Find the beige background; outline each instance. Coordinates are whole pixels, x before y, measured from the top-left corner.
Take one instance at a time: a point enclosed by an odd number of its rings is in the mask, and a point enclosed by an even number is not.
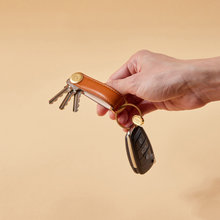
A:
[[[52,105],[48,105],[48,100],[65,85],[65,81],[73,72],[80,71],[103,82],[133,54],[142,48],[183,59],[214,57],[220,55],[220,0],[138,0],[134,1],[122,0],[89,0],[73,1],[49,0],[30,1],[26,0],[0,0],[0,99],[1,103],[0,152],[0,220],[85,220],[89,219],[122,220],[145,219],[166,220],[204,219],[215,220],[220,218],[220,163],[219,136],[220,102],[211,103],[201,109],[182,112],[172,112],[158,111],[145,116],[144,127],[150,137],[158,163],[146,174],[142,176],[133,173],[127,159],[124,143],[124,133],[115,122],[110,120],[107,116],[99,118],[96,114],[96,104],[85,97],[81,97],[80,110],[76,115],[72,111],[72,102],[63,112],[58,109],[61,100]]]

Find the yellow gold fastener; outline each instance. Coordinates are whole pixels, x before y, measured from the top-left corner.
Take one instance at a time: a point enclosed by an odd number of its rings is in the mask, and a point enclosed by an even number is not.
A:
[[[125,111],[123,110],[127,107],[125,106],[124,105],[127,104],[127,100],[123,97],[124,101],[124,103],[123,106],[125,107],[120,107],[118,110],[114,111],[116,110],[113,110],[112,106],[110,109],[113,113],[117,115],[118,114],[123,111]]]
[[[140,110],[136,105],[129,103],[125,103],[125,104],[121,106],[118,110],[119,111],[114,112],[117,114],[115,114],[116,118],[116,122],[117,122],[119,126],[127,130],[131,129],[129,127],[125,127],[120,124],[118,120],[118,113],[122,112],[119,110],[123,109],[123,111],[125,107],[130,106],[131,106],[137,109],[140,115],[134,115],[132,118],[132,122],[137,126],[139,126],[143,124],[144,122],[144,118],[143,120],[142,114]]]
[[[132,117],[132,121],[135,125],[139,126],[143,125],[144,121],[144,120],[141,116],[137,115],[135,115]]]
[[[82,73],[80,72],[75,72],[77,73],[72,74],[70,78],[70,82],[75,84],[81,82],[82,81],[84,77]]]

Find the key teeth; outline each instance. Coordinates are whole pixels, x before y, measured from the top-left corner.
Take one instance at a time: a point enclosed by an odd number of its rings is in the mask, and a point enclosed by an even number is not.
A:
[[[58,98],[54,99],[53,98],[49,100],[49,104],[52,104],[58,100]]]
[[[79,106],[81,105],[79,105],[81,94],[81,90],[80,90],[76,91],[76,92],[74,96],[73,107],[73,112],[76,112],[74,113],[78,112]]]
[[[68,92],[69,88],[69,86],[67,85],[65,86],[64,87],[64,88],[52,98],[49,100],[49,104],[53,104],[55,102],[61,97],[62,97],[64,93]]]
[[[68,92],[66,96],[60,106],[59,105],[60,110],[63,110],[65,107],[66,105],[67,107],[68,103],[70,100],[73,94],[73,90],[70,90],[72,91]]]
[[[62,93],[62,95],[51,101],[52,100],[49,100],[49,104],[52,104],[58,100],[58,98],[62,97],[63,95]]]
[[[61,105],[59,107],[60,110],[64,110],[67,105],[68,105],[69,101],[69,100],[65,103],[64,107],[61,102]]]
[[[79,103],[75,112],[78,112],[80,104],[79,106]]]
[[[68,101],[67,100],[64,106],[63,107],[61,102],[61,105],[59,106],[60,110],[64,110],[65,108],[68,104],[70,100],[69,98]]]
[[[79,92],[78,102],[77,111],[78,111],[80,104],[80,102],[81,92]]]

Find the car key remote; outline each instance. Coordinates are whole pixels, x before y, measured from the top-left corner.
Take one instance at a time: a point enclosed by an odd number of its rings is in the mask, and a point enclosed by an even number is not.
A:
[[[145,131],[144,131],[143,127],[137,126],[134,125],[127,133],[125,137],[126,148],[128,159],[132,168],[135,173],[140,174],[145,174],[152,166],[155,162],[156,162],[154,153],[150,142]]]

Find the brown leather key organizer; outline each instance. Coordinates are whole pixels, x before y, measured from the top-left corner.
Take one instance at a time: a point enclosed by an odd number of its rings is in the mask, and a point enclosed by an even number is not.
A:
[[[156,162],[153,150],[150,142],[143,128],[144,127],[140,127],[144,122],[140,109],[136,106],[127,102],[125,98],[117,91],[111,87],[106,84],[96,80],[80,72],[76,72],[67,80],[66,84],[62,90],[51,99],[49,100],[49,104],[52,104],[54,102],[65,93],[67,94],[64,99],[59,108],[62,110],[68,103],[72,96],[74,96],[73,105],[73,112],[77,112],[79,107],[79,102],[81,94],[86,96],[94,101],[99,104],[115,113],[117,123],[123,128],[128,130],[128,131],[125,137],[125,142],[128,159],[132,168],[135,173],[143,174],[147,172],[152,166]],[[124,110],[128,106],[135,107],[138,111],[140,115],[134,115],[132,120],[134,124],[131,128],[127,128],[121,125],[118,121],[118,114]]]
[[[111,87],[106,84],[92,78],[80,72],[76,72],[68,79],[67,80],[67,85],[57,94],[51,99],[49,101],[50,105],[54,102],[65,93],[67,93],[67,94],[60,106],[61,111],[65,107],[71,98],[73,96],[74,96],[73,107],[73,111],[76,112],[78,111],[80,97],[81,95],[82,94],[108,109],[117,110],[120,106],[126,102],[125,98],[117,91]]]

